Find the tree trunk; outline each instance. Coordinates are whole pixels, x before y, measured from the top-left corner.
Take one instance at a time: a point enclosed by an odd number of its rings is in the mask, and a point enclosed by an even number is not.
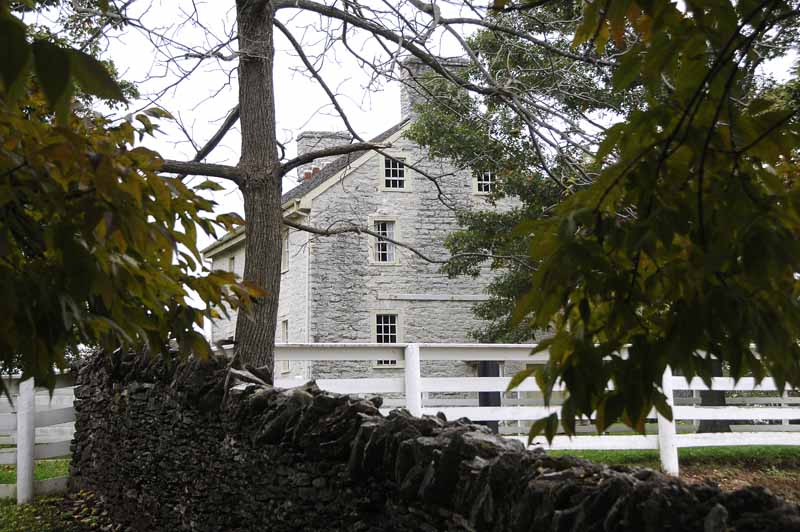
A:
[[[273,75],[273,2],[255,2],[251,0],[236,0],[240,55],[239,74],[239,88],[241,139],[241,158],[239,164],[242,175],[240,188],[243,196],[246,225],[246,246],[244,279],[266,291],[265,297],[256,302],[251,316],[240,311],[236,325],[236,355],[242,363],[258,367],[266,371],[272,383],[274,367],[274,345],[280,282],[281,233],[282,229],[280,162],[277,149]]]
[[[730,423],[732,422],[728,420],[701,420],[698,426],[697,433],[731,432]],[[700,402],[701,406],[726,406],[725,391],[704,391],[700,393]],[[718,360],[712,360],[712,376],[719,377],[723,376],[722,362]]]

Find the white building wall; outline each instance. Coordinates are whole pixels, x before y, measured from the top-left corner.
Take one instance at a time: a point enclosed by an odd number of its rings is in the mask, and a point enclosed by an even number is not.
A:
[[[234,273],[239,277],[243,276],[245,259],[245,247],[243,241],[225,249],[217,255],[212,258],[211,269],[229,271],[231,258],[235,258]],[[211,340],[212,346],[217,342],[234,337],[236,321],[236,312],[229,310],[229,318],[222,317],[212,322],[211,329]]]
[[[471,308],[483,294],[490,277],[448,279],[440,270],[440,265],[427,262],[408,250],[397,247],[398,261],[394,265],[377,264],[370,260],[370,236],[350,234],[316,239],[311,259],[311,342],[374,342],[373,317],[377,312],[398,312],[402,322],[400,342],[470,342],[469,331],[480,325]],[[321,228],[340,220],[369,226],[375,218],[396,220],[395,239],[410,244],[431,258],[442,259],[449,255],[443,244],[446,237],[458,227],[454,212],[441,203],[437,187],[422,175],[406,168],[406,179],[410,181],[410,191],[383,191],[383,157],[377,154],[353,171],[342,181],[313,199],[310,224]],[[452,168],[442,162],[428,160],[426,153],[405,138],[393,142],[391,153],[421,167],[428,174],[440,176],[439,185],[449,201],[460,206],[485,205],[484,197],[473,194],[471,172],[452,172]],[[372,362],[314,363],[313,375],[317,377],[341,377],[362,375],[366,372],[390,373],[396,370],[373,368]],[[427,375],[472,375],[475,371],[474,366],[463,363],[423,363],[422,372]]]
[[[289,342],[375,342],[374,322],[376,313],[387,312],[398,313],[401,321],[400,342],[471,342],[469,331],[481,325],[471,307],[483,298],[491,275],[488,269],[478,278],[462,277],[450,279],[440,271],[440,265],[427,262],[409,250],[396,247],[397,264],[376,264],[371,259],[371,237],[354,233],[322,238],[292,229],[289,234],[289,269],[282,274],[276,340],[281,341],[281,321],[289,321]],[[396,240],[408,243],[429,257],[439,259],[450,256],[443,244],[448,235],[458,227],[454,211],[443,204],[436,185],[421,174],[406,167],[407,191],[383,190],[383,157],[375,153],[366,163],[354,169],[342,180],[313,198],[309,215],[299,221],[318,227],[326,227],[342,222],[370,226],[375,218],[396,220]],[[419,167],[428,174],[438,176],[438,184],[449,203],[461,207],[486,208],[485,196],[474,194],[471,171],[455,172],[446,162],[429,160],[426,153],[409,140],[401,138],[394,142],[390,152]],[[368,374],[388,376],[400,370],[375,366],[372,362],[348,361],[294,365],[285,374],[278,364],[277,377],[300,374],[315,378],[352,377]],[[464,376],[477,374],[474,363],[423,362],[422,371],[425,376]],[[244,245],[240,244],[214,257],[214,267],[227,269],[228,258],[235,253],[237,271],[241,275],[244,265]],[[235,331],[235,319],[218,321],[213,326],[213,339],[229,338]]]
[[[308,275],[308,250],[309,234],[294,230],[290,230],[288,236],[289,245],[288,258],[288,270],[281,274],[281,288],[278,309],[278,319],[276,335],[276,341],[282,341],[281,334],[281,322],[286,319],[289,323],[289,332],[288,343],[300,343],[308,341],[307,326],[308,315],[307,311]]]

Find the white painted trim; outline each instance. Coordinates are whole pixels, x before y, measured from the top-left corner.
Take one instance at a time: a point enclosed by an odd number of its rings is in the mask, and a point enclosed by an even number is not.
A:
[[[0,415],[0,433],[12,432],[16,430],[16,413],[4,413]]]
[[[348,394],[371,394],[394,393],[404,393],[405,389],[404,384],[404,380],[401,376],[394,378],[363,378],[341,379],[316,379],[316,382],[320,389],[330,392]],[[276,379],[275,386],[281,388],[292,388],[306,384],[306,379],[299,379],[298,378],[280,378]]]
[[[494,421],[536,420],[547,416],[551,414],[560,412],[560,407],[501,407],[428,407],[422,408],[422,414],[434,415],[438,412],[442,412],[449,419],[455,419],[466,417],[473,421]]]
[[[552,450],[636,450],[657,449],[657,437],[653,435],[643,436],[639,435],[619,436],[583,436],[570,438],[569,436],[555,436],[550,446],[544,437],[539,437],[535,439],[531,448],[540,446]],[[528,436],[506,436],[506,438],[520,441],[527,445]]]
[[[800,437],[795,433],[760,433],[756,432],[750,433],[733,432],[731,433],[722,433],[680,434],[675,437],[678,447],[684,448],[689,447],[722,446],[770,445],[800,446]]]
[[[36,415],[35,424],[36,427],[45,427],[67,423],[75,422],[75,411],[73,406],[63,408],[37,411]]]
[[[233,237],[227,241],[219,244],[213,243],[202,251],[202,254],[205,259],[210,260],[225,251],[245,241],[245,232],[243,229],[241,233]]]
[[[382,359],[403,359],[405,344],[350,343],[346,344],[318,343],[298,344],[275,345],[275,360],[303,360],[330,361],[341,360],[358,361]]]
[[[56,458],[70,455],[70,449],[71,441],[62,441],[60,442],[53,442],[37,445],[36,446],[34,452],[34,456],[37,460],[41,459]]]
[[[16,449],[12,448],[7,449],[9,450],[0,450],[0,465],[12,465],[16,464],[17,460],[16,453]]]
[[[488,295],[469,294],[459,295],[435,294],[386,294],[377,296],[378,300],[420,301],[448,301],[452,302],[465,301],[486,301],[490,299]]]
[[[404,360],[408,363],[404,375],[406,402],[406,406],[410,413],[415,416],[421,416],[423,412],[422,404],[420,358],[419,353],[419,345],[411,343],[407,346],[404,353]]]

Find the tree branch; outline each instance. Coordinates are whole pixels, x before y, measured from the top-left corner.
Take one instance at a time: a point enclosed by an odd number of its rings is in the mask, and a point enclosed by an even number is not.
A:
[[[326,228],[321,228],[310,226],[289,220],[284,218],[283,222],[286,226],[305,232],[322,236],[333,236],[350,233],[359,234],[365,234],[393,244],[410,251],[426,262],[434,264],[446,264],[454,260],[466,258],[477,258],[507,260],[512,261],[525,268],[532,271],[533,267],[524,259],[516,256],[496,255],[485,253],[463,253],[454,255],[446,259],[437,259],[429,257],[415,247],[411,245],[380,234],[365,227],[350,223],[338,226],[333,226]]]
[[[228,115],[217,131],[207,142],[207,143],[198,150],[191,162],[200,162],[214,150],[234,124],[238,121],[240,112],[238,103]],[[178,176],[179,181],[185,179],[188,175],[182,174]]]
[[[242,175],[240,169],[234,166],[206,163],[190,161],[164,160],[161,167],[161,171],[165,172],[178,174],[182,176],[189,175],[193,175],[223,178],[231,181],[238,185],[241,185]]]
[[[306,153],[288,161],[280,166],[280,176],[284,175],[293,169],[313,161],[317,159],[332,156],[349,154],[355,152],[386,148],[391,146],[388,145],[365,142],[354,143],[316,150]]]

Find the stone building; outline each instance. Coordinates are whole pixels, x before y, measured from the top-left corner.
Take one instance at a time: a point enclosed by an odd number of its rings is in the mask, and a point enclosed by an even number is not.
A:
[[[440,272],[440,264],[428,263],[408,249],[365,235],[353,233],[324,237],[290,229],[284,234],[283,265],[276,341],[294,343],[338,342],[393,343],[416,342],[449,343],[470,342],[469,331],[480,325],[471,308],[477,302],[486,299],[485,289],[489,276],[450,278]],[[449,255],[442,242],[457,226],[454,210],[443,203],[469,208],[487,208],[486,197],[494,185],[493,174],[453,168],[447,161],[431,159],[425,150],[403,136],[413,117],[413,103],[418,95],[408,83],[401,90],[402,120],[371,140],[389,146],[385,151],[388,156],[373,151],[359,152],[329,160],[319,160],[299,169],[299,185],[282,195],[284,216],[303,224],[323,228],[343,223],[369,227],[374,231],[414,247],[428,257],[443,259]],[[227,235],[205,249],[204,256],[212,261],[215,269],[231,270],[241,275],[244,267],[244,233],[242,229]],[[304,377],[336,376],[345,377],[395,368],[388,362],[313,363],[303,366]],[[297,136],[299,154],[350,141],[345,133],[310,131]],[[473,365],[444,363],[423,365],[423,374],[475,375]],[[215,321],[212,331],[212,341],[233,338],[236,319]],[[298,369],[285,364],[277,373],[295,373]],[[437,176],[435,184],[427,176]]]

